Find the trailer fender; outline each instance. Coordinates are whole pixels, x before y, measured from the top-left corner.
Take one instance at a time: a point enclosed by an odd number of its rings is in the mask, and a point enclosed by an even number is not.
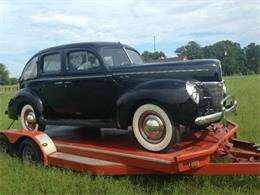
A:
[[[42,132],[38,131],[33,132],[35,131],[17,130],[7,130],[3,131],[0,131],[0,133],[5,135],[9,141],[9,142],[17,147],[18,147],[21,142],[26,138],[28,138],[34,141],[38,146],[41,150],[44,158],[44,165],[48,166],[48,155],[49,155],[57,151],[56,147],[53,142],[51,138],[46,134]]]

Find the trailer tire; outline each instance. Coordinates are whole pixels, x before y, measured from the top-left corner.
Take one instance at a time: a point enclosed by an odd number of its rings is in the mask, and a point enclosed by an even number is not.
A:
[[[26,138],[20,143],[18,151],[18,155],[20,156],[23,161],[28,161],[33,164],[43,163],[43,155],[41,149],[39,147],[32,139]]]
[[[13,149],[12,145],[9,141],[7,137],[3,134],[0,134],[0,154],[3,153],[1,154],[5,153],[7,154],[11,154],[13,153]]]

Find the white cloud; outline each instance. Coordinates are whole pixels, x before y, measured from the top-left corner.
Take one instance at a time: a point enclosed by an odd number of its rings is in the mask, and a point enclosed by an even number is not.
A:
[[[80,27],[82,28],[87,25],[88,19],[86,16],[76,15],[68,15],[60,13],[49,13],[45,15],[40,15],[32,16],[32,22],[45,24],[49,25],[52,24],[67,25],[71,26]]]
[[[260,31],[260,0],[250,0],[246,1],[242,0],[199,0],[193,1],[183,0],[161,1],[157,0],[147,1],[149,0],[113,1],[104,0],[96,1],[85,1],[81,0],[67,1],[63,0],[55,1],[37,1],[0,0],[0,61],[4,62],[10,66],[10,72],[16,76],[30,56],[36,51],[55,45],[73,42],[92,41],[119,41],[133,45],[152,45],[153,37],[156,34],[157,45],[162,48],[167,44],[172,43],[176,47],[186,43],[187,41],[194,40],[202,44],[208,44],[225,39],[230,39],[241,43],[245,45],[251,42],[255,42],[259,43]],[[15,72],[12,70],[16,70],[19,66],[19,71]]]

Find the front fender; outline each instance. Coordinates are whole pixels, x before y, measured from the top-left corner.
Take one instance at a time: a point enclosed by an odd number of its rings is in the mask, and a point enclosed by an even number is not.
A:
[[[17,94],[9,101],[8,108],[8,114],[9,118],[16,120],[17,120],[21,110],[22,106],[26,104],[29,104],[34,108],[37,119],[43,112],[43,104],[39,96],[33,91],[27,88],[22,88],[24,89],[19,90]]]
[[[186,90],[186,83],[185,81],[170,79],[162,79],[158,80],[155,80],[142,83],[138,85],[129,91],[125,93],[118,99],[117,104],[117,123],[120,128],[126,128],[130,124],[133,114],[137,107],[145,103],[153,103],[158,104],[162,107],[172,116],[174,115],[174,119],[178,120],[179,116],[182,111],[183,106],[195,107],[194,103],[191,100]],[[194,112],[193,108],[191,111]]]

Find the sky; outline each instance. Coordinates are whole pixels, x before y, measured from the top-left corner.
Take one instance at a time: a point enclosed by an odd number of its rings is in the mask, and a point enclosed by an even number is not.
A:
[[[141,53],[146,50],[150,51],[154,51],[153,41],[155,35],[156,41],[156,50],[165,52],[167,56],[176,56],[175,49],[186,44],[190,41],[196,41],[202,46],[209,45],[222,40],[228,40],[239,42],[243,48],[251,42],[260,43],[260,0],[147,0],[91,0],[0,0],[0,62],[5,64],[11,76],[19,77],[24,66],[31,56],[41,50],[53,46],[64,44],[77,42],[100,41],[114,41],[124,43],[133,46]]]

